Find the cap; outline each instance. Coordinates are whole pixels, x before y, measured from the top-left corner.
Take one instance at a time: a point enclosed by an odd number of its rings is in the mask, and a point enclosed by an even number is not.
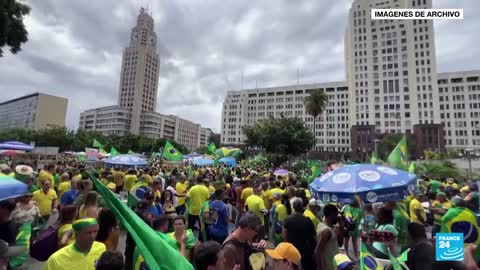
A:
[[[285,259],[297,265],[299,265],[301,260],[301,256],[299,252],[291,243],[283,242],[279,244],[278,244],[276,248],[274,249],[267,249],[265,250],[266,252],[271,258],[281,260]]]
[[[337,268],[337,269],[341,270],[345,269],[349,266],[353,264],[354,264],[347,255],[343,254],[338,254],[334,256],[334,262]]]
[[[9,244],[3,240],[0,239],[0,257],[12,257],[21,255],[26,250],[24,247],[16,246],[9,246]]]
[[[32,175],[33,171],[32,167],[25,165],[19,165],[15,167],[15,170],[17,174],[23,175],[27,176]]]
[[[447,195],[443,192],[439,191],[436,193],[436,195],[441,196],[445,196]]]
[[[111,182],[107,184],[107,188],[109,188],[111,190],[115,190],[116,188],[116,184]]]

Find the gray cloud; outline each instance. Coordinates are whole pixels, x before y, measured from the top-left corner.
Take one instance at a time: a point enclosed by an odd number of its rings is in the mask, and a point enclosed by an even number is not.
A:
[[[243,73],[243,88],[264,87],[297,83],[297,68],[301,83],[308,83],[344,80],[344,56],[343,41],[350,1],[294,1],[286,0],[268,1],[202,0],[169,1],[150,1],[149,8],[156,22],[155,27],[159,40],[158,49],[161,58],[158,109],[161,113],[178,115],[219,131],[220,127],[222,102],[228,89],[241,89]],[[69,97],[68,127],[75,128],[78,124],[79,113],[84,109],[116,104],[122,51],[127,46],[131,29],[134,25],[141,3],[134,0],[125,1],[105,0],[100,1],[30,0],[31,14],[26,21],[30,40],[17,55],[6,54],[0,61],[0,101],[36,91]],[[465,17],[464,21],[436,21],[436,40],[438,71],[447,71],[479,69],[477,60],[480,54],[476,33],[480,20],[475,14],[480,8],[478,1],[464,0],[435,0],[435,8],[465,8]]]

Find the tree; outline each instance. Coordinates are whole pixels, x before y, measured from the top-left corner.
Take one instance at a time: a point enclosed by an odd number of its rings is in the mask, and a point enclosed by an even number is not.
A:
[[[302,155],[308,151],[314,144],[314,139],[313,135],[309,129],[305,127],[303,121],[297,118],[287,118],[282,115],[278,118],[274,118],[272,117],[256,122],[254,126],[243,127],[242,130],[247,138],[246,140],[249,146],[256,146],[263,149],[269,159],[274,165],[278,166],[289,159],[290,157]]]
[[[23,17],[29,14],[31,8],[27,5],[14,0],[2,0],[0,3],[0,57],[4,56],[2,48],[6,46],[10,48],[10,51],[14,54],[21,50],[21,44],[28,41],[28,33],[23,22]]]
[[[322,90],[318,89],[311,89],[308,97],[307,95],[304,100],[305,109],[307,113],[313,117],[313,127],[314,141],[314,145],[316,145],[316,119],[326,108],[328,104],[328,97]]]
[[[219,147],[220,145],[220,134],[212,133],[211,134],[208,139],[208,144],[213,143],[214,143],[216,147]]]

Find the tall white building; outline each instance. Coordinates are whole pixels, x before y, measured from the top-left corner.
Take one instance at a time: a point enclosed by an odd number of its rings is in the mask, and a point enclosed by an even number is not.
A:
[[[128,133],[143,135],[150,138],[164,138],[177,141],[192,150],[202,147],[207,143],[202,140],[207,133],[200,125],[173,115],[164,115],[156,112],[157,94],[160,64],[156,46],[158,37],[154,31],[154,20],[143,7],[138,15],[136,26],[131,30],[130,43],[123,53],[119,87],[118,105],[103,107],[85,111],[80,114],[79,128],[89,131],[98,131],[106,135],[124,135]]]
[[[118,104],[122,107],[131,109],[131,117],[130,132],[136,134],[140,133],[140,125],[142,118],[142,113],[156,111],[157,94],[160,64],[156,47],[157,41],[157,36],[154,30],[154,19],[142,8],[137,18],[137,25],[131,30],[130,46],[125,49],[123,54],[119,88]]]
[[[232,91],[228,92],[223,105],[222,115],[221,138],[221,143],[227,145],[239,145],[244,143],[245,137],[242,132],[242,126],[252,125],[259,120],[268,118],[270,116],[278,117],[282,114],[287,117],[297,117],[303,120],[309,128],[313,129],[313,118],[305,112],[304,103],[304,99],[312,89],[320,89],[328,95],[329,101],[327,108],[317,120],[315,137],[317,142],[316,150],[328,152],[338,152],[343,153],[349,151],[350,139],[350,132],[348,122],[348,88],[346,82],[331,82],[326,83],[299,85]]]
[[[350,92],[350,125],[375,125],[376,133],[400,133],[413,131],[413,126],[417,124],[440,124],[440,115],[438,110],[439,102],[437,83],[435,48],[433,24],[433,20],[370,20],[370,9],[375,8],[432,8],[432,0],[355,0],[352,4],[349,14],[349,20],[345,38],[346,66],[346,74]]]
[[[308,93],[308,89],[322,88],[330,99],[325,113],[318,118],[316,130],[316,150],[323,152],[351,153],[354,158],[362,160],[374,149],[374,140],[386,133],[402,133],[411,134],[415,139],[417,147],[415,155],[421,156],[424,150],[438,150],[447,147],[461,150],[470,149],[480,150],[480,71],[469,71],[437,74],[433,20],[371,20],[370,9],[375,8],[432,8],[432,0],[354,0],[350,9],[345,37],[345,82],[338,82],[293,86],[285,86],[235,91],[228,91],[223,104],[221,130],[221,143],[228,145],[239,145],[244,143],[245,138],[241,130],[242,126],[252,125],[257,121],[271,115],[276,117],[282,114],[303,119],[307,126],[312,129],[313,119],[304,112],[303,99]]]

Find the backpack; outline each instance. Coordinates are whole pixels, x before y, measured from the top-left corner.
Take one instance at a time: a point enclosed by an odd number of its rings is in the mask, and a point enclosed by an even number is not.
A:
[[[32,257],[39,261],[46,261],[51,255],[57,251],[58,247],[58,234],[59,224],[55,224],[39,234],[31,243],[29,252],[31,257]]]
[[[248,270],[265,270],[266,268],[266,259],[263,250],[257,249],[252,247],[250,244],[246,243],[242,243],[237,240],[232,238],[224,243],[221,248],[229,244],[233,244],[237,247],[245,249],[244,250],[244,261],[245,269]]]

